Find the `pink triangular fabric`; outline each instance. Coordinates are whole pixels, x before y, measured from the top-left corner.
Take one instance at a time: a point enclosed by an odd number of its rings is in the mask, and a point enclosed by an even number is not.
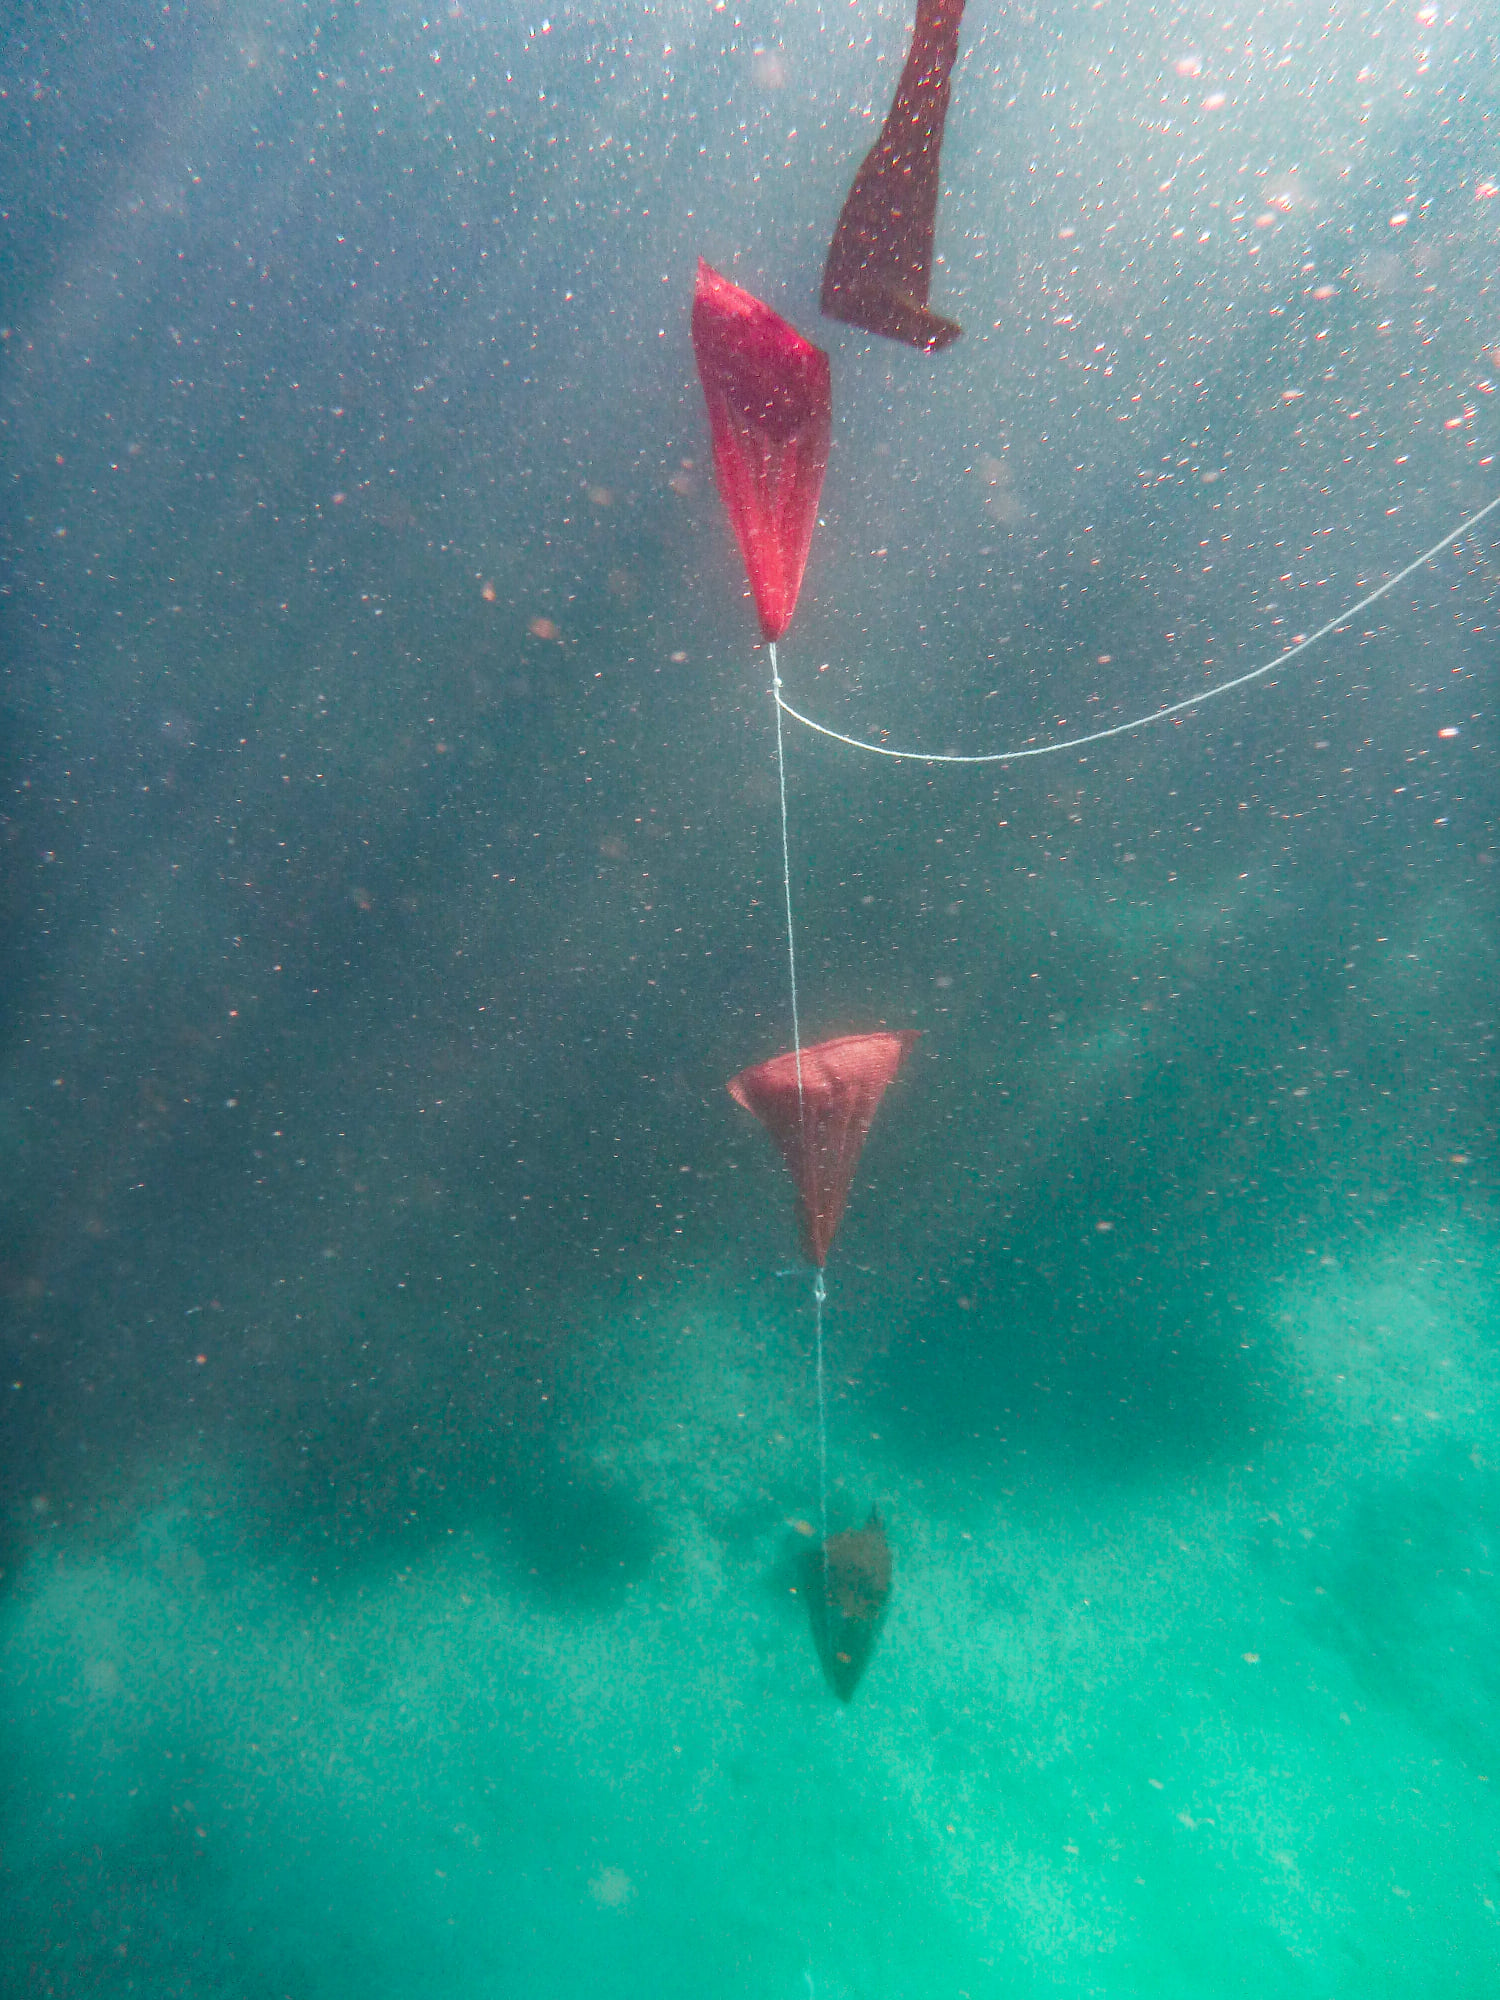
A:
[[[717,484],[747,569],[762,631],[768,641],[779,639],[790,625],[805,570],[830,445],[831,403],[829,358],[764,303],[699,260],[692,316],[692,340],[709,416]]]
[[[759,1117],[777,1143],[799,1189],[808,1248],[815,1264],[823,1266],[846,1204],[854,1170],[882,1097],[920,1033],[907,1030],[841,1037],[801,1048],[801,1093],[796,1050],[742,1071],[726,1086],[734,1100]]]

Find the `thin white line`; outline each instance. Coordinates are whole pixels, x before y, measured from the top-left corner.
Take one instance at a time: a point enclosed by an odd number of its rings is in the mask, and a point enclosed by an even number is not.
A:
[[[1085,747],[1154,724],[1202,705],[1279,669],[1360,615],[1500,507],[1499,494],[1366,596],[1304,638],[1255,669],[1145,715],[1088,734],[1041,745],[1029,745],[1005,751],[976,754],[938,753],[890,748],[839,732],[799,712],[782,698],[779,675],[772,690],[779,709],[815,733],[866,753],[896,760],[955,765],[980,765],[1040,757]]]
[[[782,724],[782,702],[777,650],[775,641],[769,643],[773,698],[776,704],[777,750],[789,973],[799,1111],[799,1125],[803,1162],[807,1159],[807,1130],[795,954],[795,940],[790,869],[787,796]],[[823,1566],[824,1600],[823,1615],[826,1620],[829,1595],[828,1560],[828,1451],[823,1314],[827,1294],[821,1266],[814,1273],[817,1420],[818,1431],[820,1532]]]
[[[814,1291],[816,1332],[816,1373],[819,1461],[820,1534],[822,1551],[825,1616],[830,1597],[828,1550],[828,1450],[824,1326],[824,1308],[827,1296],[822,1270],[816,1272]]]
[[[776,707],[776,740],[780,797],[780,819],[783,859],[790,993],[799,1106],[799,1126],[805,1151],[806,1142],[805,1105],[795,953],[795,940],[790,871],[787,797],[782,722],[781,683],[775,641],[768,643],[773,679],[771,690]]]

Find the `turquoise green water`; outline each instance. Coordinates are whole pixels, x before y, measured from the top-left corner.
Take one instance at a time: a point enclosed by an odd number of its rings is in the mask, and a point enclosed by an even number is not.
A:
[[[1242,1458],[1159,1466],[1125,1482],[1017,1433],[925,1470],[846,1393],[838,1403],[840,1479],[885,1508],[897,1554],[896,1595],[876,1661],[847,1711],[824,1688],[784,1568],[795,1464],[810,1451],[806,1373],[788,1308],[699,1280],[599,1315],[586,1331],[616,1386],[571,1439],[577,1459],[649,1510],[661,1537],[650,1565],[587,1606],[539,1602],[522,1552],[483,1521],[460,1522],[419,1554],[328,1583],[245,1544],[253,1467],[184,1465],[146,1492],[108,1548],[54,1548],[30,1563],[4,1621],[10,1887],[37,1991],[385,1993],[796,1992],[809,1966],[822,1993],[1484,1994],[1492,1980],[1499,1880],[1495,1788],[1495,1256],[1472,1231],[1432,1214],[1371,1240],[1357,1255],[1266,1267],[1236,1306],[1235,1329],[1279,1388],[1274,1420],[1247,1426]],[[1002,1308],[977,1313],[976,1337],[1006,1339]]]
[[[895,1577],[875,1657],[847,1708],[823,1681],[799,1584],[819,1500],[811,1296],[782,1165],[723,1082],[790,1042],[775,747],[766,673],[711,480],[686,315],[700,251],[830,347],[835,442],[803,598],[780,659],[791,699],[849,734],[973,751],[1122,720],[1246,670],[1359,598],[1495,495],[1493,27],[1401,8],[1246,16],[1080,4],[1026,17],[970,3],[949,128],[935,298],[966,330],[940,357],[885,351],[817,318],[822,249],[907,32],[895,11],[163,9],[153,0],[100,21],[12,8],[0,28],[0,1992],[75,2000],[1078,2000],[1490,2000],[1500,1959],[1500,1214],[1496,1201],[1496,541],[1487,521],[1284,675],[1094,754],[973,773],[878,765],[796,732],[786,744],[803,1031],[923,1030],[875,1125],[827,1271],[831,1523],[883,1518]]]

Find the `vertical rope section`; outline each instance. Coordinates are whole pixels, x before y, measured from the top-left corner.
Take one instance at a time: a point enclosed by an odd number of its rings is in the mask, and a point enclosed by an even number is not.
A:
[[[790,869],[786,775],[784,748],[782,689],[776,643],[770,641],[768,648],[772,671],[772,696],[776,719],[776,739],[780,796],[780,815],[791,1004],[799,1104],[799,1115],[805,1144],[805,1104],[803,1092],[800,1027]]]
[[[776,644],[770,641],[768,647],[772,672],[772,696],[775,713],[789,977],[801,1132],[805,1158],[806,1126],[790,864],[782,691]],[[816,1378],[818,1423],[820,1532],[823,1555],[825,1595],[827,1591],[828,1485],[827,1410],[824,1346],[824,1309],[827,1295],[822,1270],[817,1270],[814,1281]]]
[[[823,1271],[820,1267],[814,1274],[815,1320],[816,1388],[819,1464],[819,1522],[823,1604],[822,1619],[826,1633],[831,1597],[828,1547],[829,1535],[829,1505],[827,1401],[825,1379],[824,1311],[827,1295]],[[829,1877],[830,1903],[836,1901],[838,1884],[838,1846],[836,1836],[831,1836],[829,1843]],[[810,1993],[814,1993],[811,1970],[808,1975]],[[830,1908],[830,1952],[832,1914]]]
[[[776,718],[776,736],[789,978],[799,1109],[799,1120],[804,1156],[806,1152],[806,1116],[795,951],[795,935],[791,886],[782,690],[776,643],[767,642],[772,672],[771,692]],[[823,1272],[817,1268],[814,1281],[815,1321],[815,1359],[819,1472],[819,1521],[825,1618],[829,1588],[828,1565],[828,1456],[824,1339],[824,1309],[827,1295]],[[803,1970],[809,2000],[816,2000],[817,1990],[811,1962]]]
[[[816,1378],[819,1458],[820,1533],[823,1556],[823,1577],[826,1602],[828,1590],[828,1450],[824,1348],[824,1307],[827,1297],[823,1274],[820,1268],[816,1273],[814,1286]]]

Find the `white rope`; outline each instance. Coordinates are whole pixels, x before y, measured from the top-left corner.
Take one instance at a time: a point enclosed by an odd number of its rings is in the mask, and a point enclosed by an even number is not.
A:
[[[825,1612],[828,1598],[828,1449],[824,1349],[824,1307],[827,1296],[823,1273],[820,1268],[815,1274],[816,1365],[819,1462],[820,1533],[823,1556],[823,1572]]]
[[[772,640],[768,646],[773,679],[771,691],[776,710],[776,737],[780,794],[780,813],[790,988],[799,1107],[799,1119],[805,1148],[805,1118],[798,997],[795,958],[795,943],[790,871],[787,796],[785,760],[781,715],[785,705],[782,699],[776,643]]]
[[[768,644],[772,673],[772,694],[776,710],[776,733],[789,976],[803,1161],[807,1160],[807,1137],[795,952],[795,936],[791,887],[786,776],[782,719],[783,707],[776,643]],[[823,1325],[826,1289],[822,1268],[816,1269],[814,1278],[816,1383],[818,1430],[820,1531],[824,1576],[825,1617],[828,1587],[828,1459],[824,1333]]]
[[[784,700],[773,657],[773,695],[779,711],[815,733],[865,753],[897,760],[952,765],[981,765],[1041,757],[1082,748],[1164,721],[1247,685],[1284,666],[1354,620],[1497,509],[1500,505],[1500,493],[1366,596],[1259,667],[1203,691],[1133,719],[1075,737],[1041,745],[1031,744],[1008,750],[975,754],[940,753],[887,747],[839,732],[801,713]]]

